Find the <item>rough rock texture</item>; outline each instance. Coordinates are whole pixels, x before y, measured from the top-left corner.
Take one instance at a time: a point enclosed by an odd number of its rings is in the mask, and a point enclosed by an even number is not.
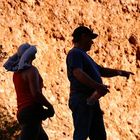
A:
[[[0,0],[0,123],[0,140],[14,140],[19,133],[19,127],[16,121],[16,100],[14,88],[12,81],[12,73],[4,70],[2,66],[8,57],[9,56],[16,52],[17,47],[22,43],[27,42],[37,45],[38,52],[37,59],[33,62],[38,68],[43,78],[45,86],[43,90],[44,94],[54,106],[56,113],[54,117],[44,122],[43,121],[44,127],[50,138],[50,140],[71,140],[73,128],[72,122],[71,113],[68,107],[69,87],[69,83],[66,76],[66,66],[65,61],[67,52],[72,48],[71,37],[72,32],[80,23],[91,27],[100,35],[95,41],[93,49],[89,53],[98,63],[106,67],[128,70],[133,72],[136,74],[127,79],[120,77],[116,77],[108,79],[103,79],[105,84],[110,84],[110,93],[101,99],[101,105],[104,112],[105,112],[104,117],[107,133],[108,140],[140,140],[140,1],[138,0],[49,0]]]

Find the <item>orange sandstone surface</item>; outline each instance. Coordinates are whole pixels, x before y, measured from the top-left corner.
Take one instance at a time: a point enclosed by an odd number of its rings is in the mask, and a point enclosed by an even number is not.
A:
[[[104,118],[108,140],[140,140],[140,1],[138,0],[49,0],[0,0],[0,140],[15,140],[20,131],[19,127],[16,121],[16,98],[14,88],[12,81],[12,73],[5,70],[2,66],[3,64],[9,56],[16,52],[19,45],[26,42],[37,45],[38,52],[36,56],[36,60],[34,62],[44,80],[44,84],[43,93],[53,105],[56,113],[54,117],[43,122],[43,126],[49,136],[50,140],[72,140],[73,124],[71,114],[71,112],[68,107],[69,89],[69,82],[67,78],[66,65],[66,56],[68,52],[72,47],[71,38],[72,31],[80,24],[92,27],[99,36],[95,41],[92,49],[89,54],[97,63],[106,67],[127,70],[134,72],[135,75],[130,77],[128,80],[119,76],[109,79],[105,78],[103,79],[104,83],[110,85],[110,93],[103,98],[101,98],[101,106],[104,112]]]

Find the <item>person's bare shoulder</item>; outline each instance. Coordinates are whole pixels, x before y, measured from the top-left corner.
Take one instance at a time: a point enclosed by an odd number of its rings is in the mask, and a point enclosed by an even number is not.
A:
[[[31,67],[23,71],[22,74],[24,77],[31,77],[29,78],[34,77],[38,74],[38,71],[36,67],[35,66],[31,66]]]

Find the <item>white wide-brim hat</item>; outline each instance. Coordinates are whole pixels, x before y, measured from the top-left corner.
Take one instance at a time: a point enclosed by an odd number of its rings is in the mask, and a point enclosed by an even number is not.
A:
[[[32,56],[34,56],[37,52],[36,46],[35,45],[31,45],[28,43],[23,43],[25,44],[21,44],[18,49],[16,53],[10,57],[9,58],[4,64],[3,67],[8,71],[14,71],[12,72],[18,71],[23,69],[27,69],[27,68],[31,67],[31,64],[28,63]]]

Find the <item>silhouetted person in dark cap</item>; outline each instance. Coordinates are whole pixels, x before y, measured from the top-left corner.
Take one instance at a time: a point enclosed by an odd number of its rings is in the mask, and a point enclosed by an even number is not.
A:
[[[70,91],[69,106],[72,112],[73,121],[74,125],[74,129],[73,140],[85,140],[89,137],[90,140],[106,140],[106,133],[103,118],[103,114],[100,108],[99,100],[98,99],[103,96],[109,92],[108,86],[103,84],[101,77],[105,77],[122,76],[129,78],[130,74],[134,74],[133,73],[126,71],[122,70],[118,70],[107,68],[105,68],[97,64],[86,52],[90,50],[93,43],[93,39],[95,39],[98,35],[95,33],[90,29],[84,26],[79,26],[79,27],[75,29],[72,35],[73,36],[73,40],[74,48],[71,49],[68,54],[67,57],[66,61],[67,65],[67,72],[68,78],[70,82]]]

